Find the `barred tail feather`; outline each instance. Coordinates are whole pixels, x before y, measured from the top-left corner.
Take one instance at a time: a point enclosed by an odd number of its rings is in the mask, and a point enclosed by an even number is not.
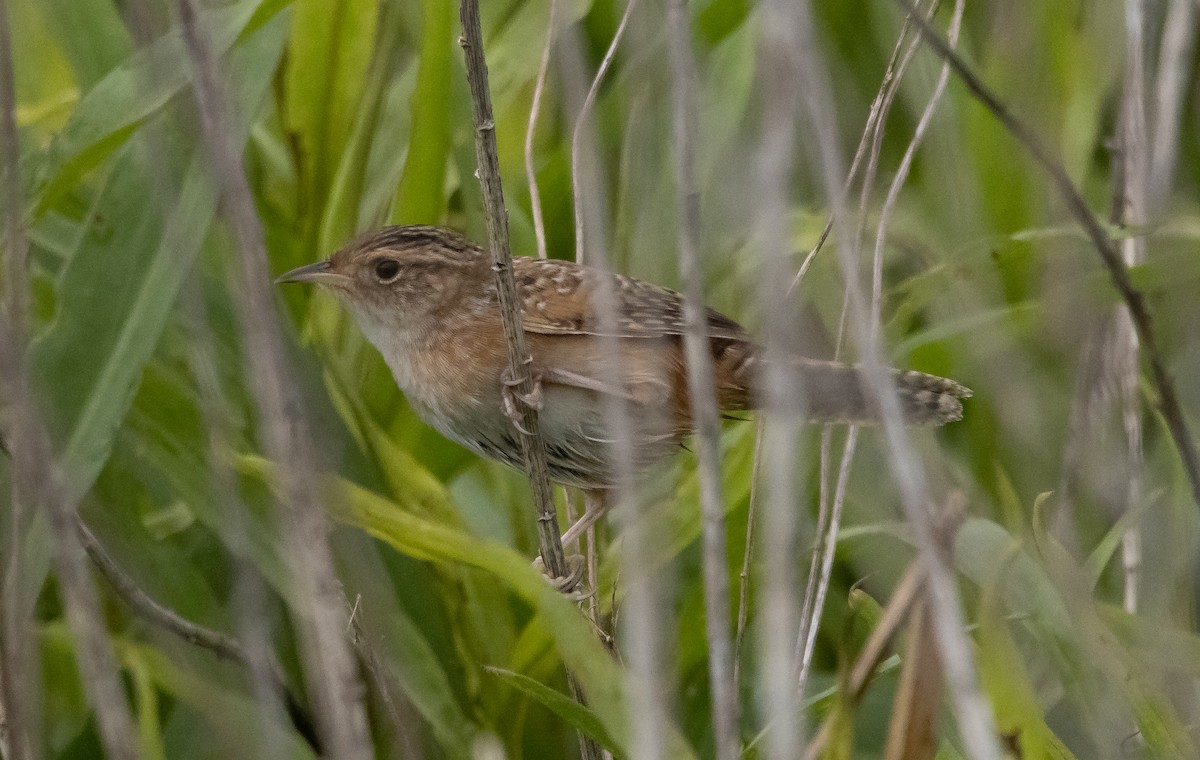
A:
[[[859,366],[840,363],[796,358],[794,365],[799,373],[810,419],[815,422],[835,422],[861,424],[876,424],[879,420],[879,412],[865,391]],[[897,392],[906,423],[917,425],[939,425],[960,420],[963,414],[962,399],[972,396],[971,390],[953,380],[921,372],[891,369],[890,373]],[[761,363],[756,356],[743,357],[739,370],[744,380],[753,374],[756,380],[761,378]],[[762,394],[755,394],[756,398],[746,402],[760,401]]]
[[[814,421],[871,424],[878,423],[879,413],[865,391],[860,367],[830,362],[804,361],[801,365],[804,392],[807,398],[810,418]],[[899,398],[906,423],[917,425],[939,425],[960,420],[963,413],[961,399],[971,396],[971,391],[953,380],[915,371],[889,370]]]

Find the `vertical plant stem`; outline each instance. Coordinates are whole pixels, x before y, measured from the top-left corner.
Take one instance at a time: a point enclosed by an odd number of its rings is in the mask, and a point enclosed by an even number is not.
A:
[[[497,279],[499,298],[508,350],[509,371],[517,386],[518,393],[525,396],[532,395],[534,384],[529,369],[531,358],[526,347],[512,267],[507,220],[496,152],[495,131],[478,11],[478,0],[462,0],[460,8],[463,36],[461,40],[471,92],[476,138],[477,171],[482,189],[491,256]],[[523,433],[518,435],[531,485],[542,561],[551,576],[561,578],[568,576],[548,474],[544,441],[541,436],[537,410],[529,405],[521,405]]]
[[[797,680],[797,692],[803,698],[811,668],[816,639],[822,612],[830,583],[851,464],[855,453],[859,430],[859,426],[851,425],[848,429],[839,466],[838,476],[829,510],[826,529],[823,535],[818,537],[821,542],[821,551],[817,554],[821,559],[810,610],[803,620],[798,639],[798,651],[799,674]]]
[[[858,436],[858,426],[850,426],[843,447],[835,495],[830,502],[828,485],[831,435],[832,426],[827,424],[822,429],[819,455],[820,471],[817,537],[813,548],[796,643],[797,690],[802,699],[811,669],[812,656],[831,576],[849,470],[855,453]],[[902,80],[919,46],[919,36],[909,37],[910,25],[906,17],[886,68],[841,192],[847,197],[860,167],[865,160],[864,176],[861,184],[859,217],[854,244],[856,255],[861,251],[870,199],[874,189],[885,124]],[[806,257],[792,282],[791,289],[796,289],[832,230],[834,218],[830,215],[817,243]],[[843,349],[848,300],[844,299],[840,318],[835,359],[840,358]],[[881,301],[881,286],[873,288],[871,312],[877,322]],[[881,259],[876,258],[876,280],[881,282]],[[932,0],[930,14],[936,11],[938,0]]]
[[[238,148],[231,140],[229,100],[220,83],[217,61],[198,21],[194,0],[178,0],[185,45],[194,75],[194,91],[200,111],[204,140],[210,153],[224,215],[235,231],[241,280],[236,299],[245,339],[253,395],[257,405],[267,453],[277,464],[282,514],[280,524],[290,562],[291,600],[295,607],[301,654],[322,745],[331,756],[347,760],[366,760],[373,756],[363,701],[363,690],[344,631],[347,606],[335,573],[326,517],[319,500],[316,479],[318,461],[307,416],[293,380],[294,370],[284,355],[283,340],[275,316],[264,238]]]
[[[792,760],[801,754],[805,729],[792,666],[794,643],[799,617],[795,563],[798,550],[799,515],[797,449],[806,420],[796,411],[805,408],[803,390],[795,373],[788,370],[785,361],[767,361],[761,386],[764,433],[761,447],[764,467],[762,513],[763,588],[758,598],[760,636],[757,697],[765,729],[766,757],[776,760]],[[798,70],[794,5],[788,0],[766,0],[761,4],[758,55],[758,98],[761,105],[761,135],[755,158],[759,203],[754,230],[762,248],[758,290],[763,305],[765,350],[768,356],[787,357],[798,343],[799,333],[789,301],[787,266],[790,249],[788,189],[795,166],[799,96],[796,86]]]
[[[95,714],[101,742],[107,757],[117,760],[134,760],[138,754],[134,724],[107,632],[97,592],[89,572],[85,553],[75,534],[75,506],[68,500],[47,430],[38,410],[31,386],[23,341],[4,323],[0,328],[0,392],[9,403],[12,452],[13,503],[38,507],[48,511],[54,547],[55,569],[68,624],[72,635],[82,683]],[[30,744],[37,739],[28,735]]]
[[[684,284],[685,349],[691,417],[696,433],[697,473],[700,481],[703,534],[705,613],[714,737],[717,760],[735,760],[739,754],[737,694],[733,691],[733,657],[729,618],[730,609],[724,502],[722,491],[720,459],[720,423],[713,372],[712,349],[708,339],[702,265],[700,259],[700,193],[696,170],[696,77],[690,31],[690,16],[686,0],[669,0],[667,23],[672,75],[673,141],[676,147],[675,166],[681,274]]]
[[[1162,28],[1153,103],[1157,106],[1151,115],[1152,138],[1150,142],[1151,157],[1148,180],[1150,184],[1148,208],[1162,208],[1171,187],[1178,157],[1182,107],[1187,93],[1192,57],[1195,45],[1198,4],[1195,0],[1169,0]]]
[[[4,541],[0,557],[0,751],[6,759],[31,760],[41,757],[38,680],[32,670],[35,643],[31,620],[23,611],[32,607],[30,600],[19,598],[22,588],[24,527],[32,518],[32,506],[19,496],[14,478],[8,509],[0,517],[0,540]],[[21,221],[21,183],[19,173],[19,148],[15,116],[16,101],[12,49],[7,0],[0,0],[0,208],[5,261],[0,308],[14,339],[25,335],[28,291],[27,262],[28,248]],[[5,441],[4,456],[11,456],[13,441]]]
[[[490,249],[497,278],[500,304],[508,350],[509,372],[520,384],[517,390],[522,396],[531,394],[535,386],[528,369],[531,358],[527,350],[521,324],[520,305],[513,276],[507,222],[495,140],[495,129],[477,0],[461,0],[460,15],[463,31],[462,43],[471,93],[476,137],[475,142],[479,178],[483,194]],[[554,578],[568,577],[568,571],[549,482],[544,441],[541,436],[537,410],[529,405],[522,405],[522,430],[518,431],[533,494],[541,556],[547,572]],[[602,757],[599,747],[580,731],[578,739],[583,760],[598,760]],[[586,703],[585,696],[573,676],[567,673],[573,696],[582,704]]]
[[[88,569],[86,555],[75,533],[76,505],[69,500],[50,437],[34,395],[28,361],[26,332],[29,322],[28,249],[23,228],[12,45],[7,2],[0,0],[0,177],[5,249],[8,255],[6,304],[0,327],[0,396],[6,403],[11,435],[8,446],[12,454],[11,547],[16,549],[22,515],[32,516],[34,508],[45,509],[49,517],[59,589],[73,641],[82,684],[95,715],[101,744],[110,760],[135,760],[137,748],[134,724],[105,626],[99,598]],[[32,632],[26,621],[17,617],[25,606],[13,597],[22,568],[18,556],[6,559],[0,604],[4,625],[0,631],[4,658],[2,664],[4,710],[11,734],[8,748],[18,757],[40,757],[40,736],[34,732],[33,703],[27,700],[36,693],[37,668],[27,668],[14,657],[37,658]]]
[[[669,664],[671,565],[663,565],[657,548],[660,538],[647,518],[647,498],[635,480],[633,454],[633,420],[629,404],[621,397],[606,393],[601,402],[608,429],[607,454],[616,477],[616,487],[607,498],[617,500],[611,515],[621,531],[620,576],[626,592],[618,614],[615,582],[613,590],[612,629],[620,638],[629,676],[629,718],[632,735],[630,755],[641,760],[667,760],[667,739],[672,731],[672,670]],[[571,167],[577,235],[583,235],[581,246],[577,241],[576,260],[586,255],[589,266],[611,272],[607,240],[605,185],[596,169],[599,164],[595,130],[588,128],[586,93],[595,91],[605,72],[597,71],[585,88],[582,38],[575,28],[562,48],[568,108],[577,103]],[[601,335],[596,338],[597,351],[607,358],[601,368],[603,382],[616,387],[629,370],[617,335],[617,299],[613,281],[600,277],[592,297]],[[659,422],[642,419],[638,423],[655,427]],[[619,39],[614,38],[608,50],[612,51]]]
[[[274,677],[280,672],[271,649],[272,616],[267,613],[268,592],[262,579],[251,570],[249,559],[249,513],[238,491],[229,424],[232,410],[221,387],[209,318],[199,281],[186,284],[182,295],[183,307],[187,317],[188,347],[187,362],[196,390],[207,444],[209,480],[213,492],[222,508],[221,534],[233,556],[234,579],[231,596],[234,606],[234,619],[244,646],[243,656],[251,678],[252,691],[260,708],[268,718],[280,718],[284,713],[282,680]],[[254,754],[268,760],[280,757],[285,743],[276,733],[262,731]]]
[[[865,391],[878,405],[890,463],[899,491],[906,516],[914,532],[919,555],[929,577],[929,596],[941,653],[960,734],[968,757],[974,760],[999,760],[1000,753],[990,707],[980,691],[952,566],[937,542],[930,515],[931,501],[921,465],[907,440],[897,394],[884,368],[877,329],[870,323],[870,309],[862,291],[855,254],[845,235],[838,235],[838,256],[849,297],[851,321],[861,353]],[[801,2],[797,10],[799,33],[793,43],[804,61],[798,85],[803,93],[825,191],[833,207],[835,230],[845,223],[845,213],[839,192],[843,176],[834,115],[836,111],[827,78],[817,59],[809,2]],[[925,24],[918,14],[913,13],[913,23]],[[906,11],[914,10],[905,2]]]
[[[1151,154],[1149,142],[1146,63],[1148,54],[1146,40],[1149,10],[1144,0],[1125,0],[1126,60],[1119,126],[1118,149],[1114,154],[1116,185],[1114,189],[1113,222],[1120,226],[1141,226],[1148,222],[1147,208]],[[1105,373],[1113,373],[1120,392],[1120,409],[1126,441],[1126,461],[1127,483],[1125,511],[1135,510],[1141,500],[1143,463],[1141,411],[1137,359],[1139,344],[1127,304],[1116,306],[1111,333],[1112,351],[1105,352],[1106,362]],[[1122,561],[1124,572],[1123,605],[1127,612],[1136,613],[1138,606],[1138,582],[1142,557],[1142,533],[1140,521],[1132,520],[1122,537]],[[1120,242],[1123,264],[1131,266],[1144,262],[1146,255],[1145,237],[1130,236]]]

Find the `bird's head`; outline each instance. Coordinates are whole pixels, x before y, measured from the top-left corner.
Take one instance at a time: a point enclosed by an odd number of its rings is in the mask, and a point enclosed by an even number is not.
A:
[[[480,249],[458,233],[431,226],[393,226],[360,236],[325,260],[294,269],[277,278],[276,283],[311,282],[327,288],[344,303],[374,343],[379,331],[412,330],[430,322],[455,302],[465,285],[471,284],[481,275],[488,276],[487,257]]]

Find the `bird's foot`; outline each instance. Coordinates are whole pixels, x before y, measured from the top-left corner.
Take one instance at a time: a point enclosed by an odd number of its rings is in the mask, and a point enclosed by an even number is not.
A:
[[[522,423],[524,414],[522,407],[539,411],[543,408],[544,402],[540,373],[535,369],[530,369],[530,381],[532,388],[529,393],[523,393],[518,390],[525,380],[515,378],[510,370],[506,368],[501,376],[502,390],[501,394],[505,414],[522,433],[528,435],[529,431],[525,429]]]
[[[577,589],[583,577],[585,569],[585,558],[579,554],[572,554],[565,557],[567,566],[567,575],[560,577],[551,576],[546,568],[541,556],[537,557],[533,563],[534,568],[538,570],[555,589],[569,597],[574,601],[580,601],[587,597]]]

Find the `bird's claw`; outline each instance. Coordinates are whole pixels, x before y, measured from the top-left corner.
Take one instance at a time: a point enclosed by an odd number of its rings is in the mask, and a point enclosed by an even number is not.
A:
[[[525,435],[531,434],[523,425],[523,412],[518,402],[526,408],[541,411],[544,404],[540,375],[534,370],[531,374],[532,390],[528,393],[522,393],[516,390],[525,380],[514,377],[509,369],[505,369],[501,377],[502,387],[502,400],[505,414],[510,418],[516,428]]]
[[[587,597],[577,589],[583,577],[585,566],[585,558],[579,554],[572,554],[565,557],[567,565],[567,575],[560,577],[552,577],[546,568],[541,556],[535,558],[533,565],[555,589],[577,602]]]

